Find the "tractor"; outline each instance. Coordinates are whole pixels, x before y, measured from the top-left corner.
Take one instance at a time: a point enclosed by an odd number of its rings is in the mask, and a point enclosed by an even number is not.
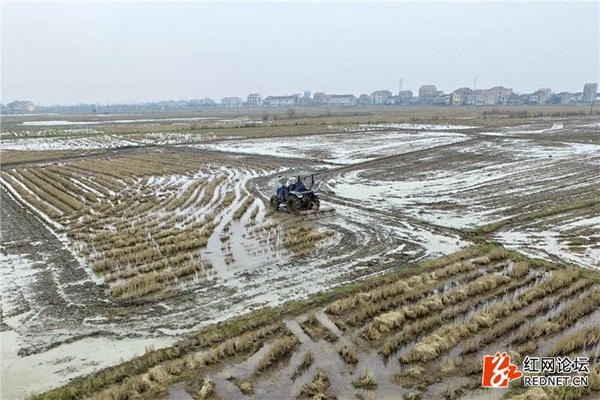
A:
[[[302,177],[299,175],[295,178],[290,179],[286,184],[283,178],[280,185],[277,189],[277,193],[270,198],[270,204],[275,211],[281,210],[280,206],[285,203],[285,210],[290,213],[307,215],[318,213],[320,208],[320,202],[318,196],[312,189],[314,185],[314,175],[310,175],[311,182],[308,188],[304,183]]]

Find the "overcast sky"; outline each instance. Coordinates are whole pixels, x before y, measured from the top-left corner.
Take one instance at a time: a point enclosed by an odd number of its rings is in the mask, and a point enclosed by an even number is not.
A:
[[[261,3],[257,4],[157,3],[58,3],[52,4],[3,2],[2,9],[2,103],[19,99],[47,105],[58,103],[151,101],[233,96],[246,97],[248,93],[277,94],[300,93],[304,90],[360,94],[382,89],[398,92],[398,79],[402,76],[404,89],[416,91],[421,84],[435,84],[447,93],[460,86],[472,86],[476,76],[478,89],[501,84],[518,92],[530,92],[544,86],[557,91],[581,91],[584,83],[599,81],[600,2],[576,3],[437,3],[321,4]]]

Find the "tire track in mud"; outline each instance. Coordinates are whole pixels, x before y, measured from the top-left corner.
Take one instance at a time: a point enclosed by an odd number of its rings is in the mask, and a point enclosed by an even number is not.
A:
[[[355,163],[331,169],[321,172],[315,174],[323,179],[327,178],[331,178],[335,175],[342,173],[356,170],[371,169],[378,167],[384,163],[388,166],[391,161],[417,156],[421,154],[432,152],[442,149],[446,149],[454,147],[461,147],[466,144],[470,144],[486,140],[485,137],[475,137],[477,138],[468,139],[463,141],[436,146],[426,148],[402,153],[389,156],[385,156],[362,162]]]
[[[171,150],[194,145],[226,142],[231,141],[247,141],[262,139],[276,139],[294,137],[289,135],[256,135],[258,136],[217,138],[181,143],[157,144],[152,143],[150,144],[143,143],[138,145],[122,146],[117,148],[107,149],[85,149],[80,151],[88,151],[94,153],[58,158],[41,159],[35,161],[17,162],[1,163],[2,167],[10,169],[18,167],[33,166],[43,164],[74,161],[92,158],[100,158],[114,156],[151,149],[169,149]],[[339,131],[300,134],[296,136],[301,137],[319,135],[317,136],[350,133],[344,129]],[[45,136],[29,137],[22,140],[41,138],[54,139],[62,137],[53,136],[51,137]],[[386,131],[385,129],[375,129],[362,131],[360,133],[372,133]],[[73,139],[86,138],[97,138],[97,134],[72,137]],[[126,138],[129,134],[114,135],[104,134],[108,136],[122,137]],[[226,153],[215,150],[195,149],[209,152]],[[70,139],[71,137],[67,136],[62,138]],[[171,132],[177,134],[182,132]],[[70,151],[78,151],[76,149]]]
[[[16,299],[20,304],[12,305],[10,311],[4,308],[8,305],[3,302],[3,317],[8,319],[4,321],[9,330],[19,326],[26,321],[27,329],[39,333],[54,329],[61,329],[81,325],[84,319],[93,315],[100,309],[106,309],[108,305],[101,299],[105,297],[102,287],[93,282],[89,274],[55,234],[50,231],[35,215],[12,199],[3,186],[0,190],[2,237],[0,244],[3,258],[7,261],[3,266],[3,294]],[[21,286],[22,282],[18,278],[24,275],[28,275],[27,286]],[[13,326],[12,318],[21,321]]]

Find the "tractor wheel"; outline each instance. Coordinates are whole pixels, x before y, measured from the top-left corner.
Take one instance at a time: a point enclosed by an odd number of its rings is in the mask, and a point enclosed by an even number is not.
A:
[[[277,195],[273,195],[270,199],[270,204],[272,208],[276,211],[280,210],[279,209],[279,199]]]
[[[302,210],[302,204],[301,199],[296,196],[297,195],[290,194],[288,197],[286,204],[288,212],[294,213],[295,214],[300,213],[298,212]]]
[[[320,208],[320,201],[318,197],[317,196],[313,196],[312,203],[313,203],[311,208],[317,210],[317,212]]]

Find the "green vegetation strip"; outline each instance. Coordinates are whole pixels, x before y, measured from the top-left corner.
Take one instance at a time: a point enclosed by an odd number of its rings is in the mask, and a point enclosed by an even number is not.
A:
[[[592,207],[600,204],[600,198],[597,198],[585,201],[539,211],[527,214],[524,214],[509,218],[493,223],[481,226],[473,230],[472,232],[474,236],[480,236],[492,233],[506,226],[524,222],[529,222],[534,220],[556,215],[570,211]]]

